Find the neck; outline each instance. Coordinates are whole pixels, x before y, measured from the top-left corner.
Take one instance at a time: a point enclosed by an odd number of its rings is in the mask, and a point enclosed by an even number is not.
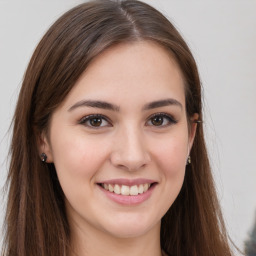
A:
[[[105,255],[118,256],[139,256],[143,255],[152,256],[161,256],[160,237],[160,222],[157,225],[143,235],[138,236],[130,238],[124,238],[116,237],[106,232],[101,231],[96,229],[92,229],[88,226],[84,229],[80,227],[72,225],[73,226],[71,234],[72,252],[70,252],[70,256],[101,256]]]

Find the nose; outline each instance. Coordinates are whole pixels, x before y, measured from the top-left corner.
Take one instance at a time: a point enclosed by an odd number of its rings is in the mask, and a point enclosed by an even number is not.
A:
[[[116,167],[131,171],[136,171],[148,165],[151,159],[143,134],[137,129],[131,127],[122,130],[115,138],[113,145],[113,149],[111,155],[111,163]]]

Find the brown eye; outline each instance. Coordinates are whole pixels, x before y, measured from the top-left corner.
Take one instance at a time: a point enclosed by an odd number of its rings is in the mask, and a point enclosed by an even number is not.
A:
[[[162,125],[164,120],[162,116],[157,116],[153,117],[151,121],[154,126],[161,126]]]
[[[157,113],[150,117],[146,123],[147,126],[164,127],[171,126],[169,125],[176,124],[177,122],[171,115],[164,113]]]
[[[107,127],[111,126],[111,124],[107,118],[101,115],[97,115],[99,114],[95,115],[89,115],[82,118],[79,122],[79,124],[81,124],[90,128],[100,128]]]
[[[101,126],[102,122],[102,118],[96,117],[97,118],[93,118],[89,120],[90,125],[92,126],[97,127]]]

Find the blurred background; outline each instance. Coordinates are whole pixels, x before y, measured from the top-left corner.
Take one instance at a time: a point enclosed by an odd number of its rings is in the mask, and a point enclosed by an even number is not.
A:
[[[243,245],[252,227],[254,220],[256,208],[256,0],[225,0],[221,1],[205,0],[154,0],[143,1],[154,6],[166,15],[180,31],[190,47],[198,64],[202,82],[204,98],[204,124],[211,162],[219,196],[228,230],[231,238],[239,248],[243,249]],[[5,205],[3,185],[6,178],[8,162],[7,157],[11,131],[8,132],[21,83],[26,67],[34,49],[42,36],[50,25],[62,14],[70,8],[85,1],[73,0],[57,0],[51,1],[33,0],[0,0],[0,189],[0,226],[3,222]],[[2,232],[0,228],[0,241],[2,236]]]

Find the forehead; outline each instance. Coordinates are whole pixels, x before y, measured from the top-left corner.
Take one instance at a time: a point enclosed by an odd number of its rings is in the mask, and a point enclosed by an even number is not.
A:
[[[102,98],[113,101],[113,95],[115,95],[115,101],[120,104],[127,101],[133,102],[130,98],[132,94],[133,100],[144,101],[154,101],[158,97],[160,98],[175,97],[181,102],[185,102],[184,84],[181,70],[172,55],[163,47],[153,42],[147,41],[132,42],[134,43],[119,44],[111,47],[96,57],[90,64],[86,70],[81,76],[67,97],[69,101],[83,99],[83,97]]]

